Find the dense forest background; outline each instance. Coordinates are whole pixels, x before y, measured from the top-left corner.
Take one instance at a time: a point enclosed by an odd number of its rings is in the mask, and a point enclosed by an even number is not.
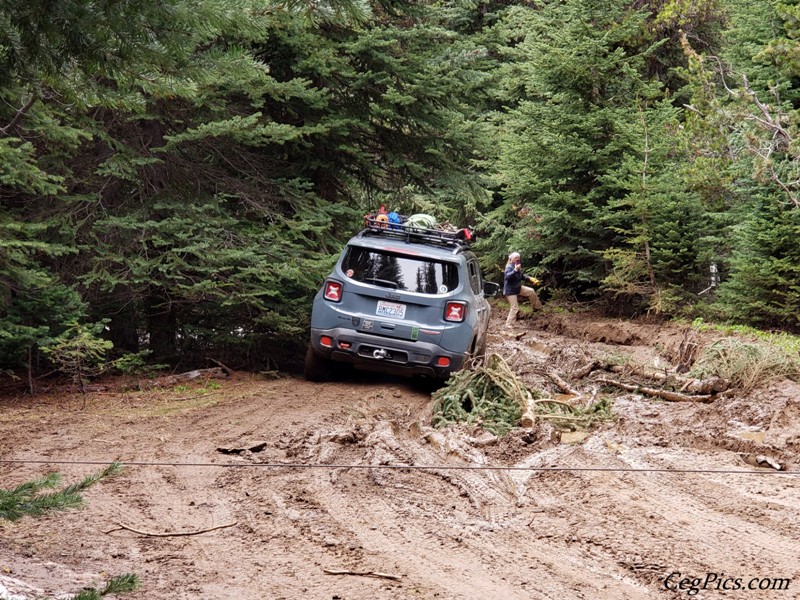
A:
[[[289,1],[251,0],[0,0],[0,370],[33,376],[57,368],[91,370],[114,358],[128,367],[152,362],[184,367],[214,358],[237,368],[280,368],[305,345],[311,300],[345,240],[360,228],[364,214],[382,204],[406,214],[424,212],[477,229],[476,247],[489,277],[495,279],[508,251],[518,249],[550,299],[589,302],[628,314],[700,317],[792,331],[800,330],[800,112],[800,4],[770,0],[462,0],[440,1],[371,0]]]

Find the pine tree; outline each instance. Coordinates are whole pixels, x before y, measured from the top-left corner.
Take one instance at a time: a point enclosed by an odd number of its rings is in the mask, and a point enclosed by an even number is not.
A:
[[[87,325],[71,322],[63,333],[47,345],[42,347],[42,351],[57,367],[61,372],[71,377],[73,383],[77,384],[81,392],[85,394],[85,385],[88,380],[99,375],[108,369],[107,352],[114,346],[111,342],[100,337],[105,326],[103,322]]]
[[[133,352],[143,331],[156,360],[200,359],[214,347],[236,356],[267,357],[301,343],[309,313],[308,303],[345,239],[357,228],[368,205],[386,198],[411,206],[422,196],[431,204],[439,203],[443,217],[464,212],[462,198],[476,188],[466,159],[472,134],[465,130],[461,103],[464,83],[444,76],[450,67],[440,60],[455,36],[440,28],[416,25],[421,9],[399,4],[368,22],[306,20],[279,10],[258,18],[259,29],[219,30],[205,37],[207,48],[185,58],[184,83],[176,82],[169,91],[178,101],[166,102],[150,88],[142,111],[109,114],[97,121],[88,156],[103,156],[102,162],[75,159],[70,166],[91,188],[104,190],[98,197],[73,190],[54,207],[63,233],[77,231],[81,255],[77,265],[57,265],[85,287],[94,319],[110,318],[111,337]]]
[[[720,231],[712,243],[723,251],[716,262],[720,263],[723,279],[714,307],[718,317],[756,325],[797,328],[796,314],[800,281],[795,265],[798,258],[794,245],[788,243],[789,236],[796,234],[799,190],[795,183],[800,163],[793,139],[798,120],[795,108],[798,96],[796,81],[798,67],[793,57],[797,49],[796,9],[778,2],[755,3],[729,1],[731,26],[726,33],[726,44],[719,56],[703,56],[685,43],[689,59],[688,80],[694,90],[692,108],[687,124],[695,134],[693,144],[697,154],[694,182],[716,192],[716,199],[707,205]]]
[[[505,114],[497,114],[498,181],[504,201],[491,215],[498,224],[493,235],[505,238],[507,246],[538,258],[539,267],[550,271],[558,283],[579,291],[594,288],[607,274],[602,252],[620,243],[619,227],[627,229],[631,225],[617,222],[612,206],[628,193],[615,174],[640,142],[627,124],[640,122],[639,105],[654,105],[661,93],[660,85],[646,76],[646,56],[652,45],[644,39],[646,14],[629,9],[626,2],[614,0],[595,2],[572,0],[562,3],[546,3],[540,10],[516,9],[508,11],[502,22],[510,45],[504,79],[505,96],[514,106]]]
[[[718,304],[725,316],[735,322],[767,327],[779,327],[793,331],[800,331],[800,250],[796,241],[800,231],[800,210],[776,202],[773,196],[768,195],[759,199],[750,218],[734,229],[737,241],[731,261],[730,276],[722,284]]]

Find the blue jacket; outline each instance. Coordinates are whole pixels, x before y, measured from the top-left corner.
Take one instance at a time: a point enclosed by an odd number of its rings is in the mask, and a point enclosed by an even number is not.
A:
[[[516,272],[514,263],[508,263],[505,268],[503,294],[504,296],[515,295],[519,294],[523,281],[527,280],[527,277],[522,270]]]

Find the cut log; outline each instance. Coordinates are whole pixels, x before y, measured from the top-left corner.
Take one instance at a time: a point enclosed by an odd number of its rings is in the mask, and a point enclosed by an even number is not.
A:
[[[227,376],[224,370],[220,367],[211,367],[213,368],[200,369],[178,374],[160,377],[149,383],[148,387],[170,387],[182,383],[199,379],[205,379],[226,378]]]
[[[605,378],[596,378],[596,382],[617,387],[632,392],[660,398],[661,399],[672,402],[708,402],[712,401],[717,397],[713,394],[693,395],[657,389],[634,384],[628,384]]]
[[[680,387],[680,392],[695,394],[712,394],[721,392],[727,390],[730,386],[729,382],[717,376],[713,376],[706,379],[699,379],[682,376],[676,373],[660,370],[651,370],[640,366],[626,365],[614,365],[607,367],[609,371],[621,374],[630,374],[643,377],[666,384],[673,384]]]

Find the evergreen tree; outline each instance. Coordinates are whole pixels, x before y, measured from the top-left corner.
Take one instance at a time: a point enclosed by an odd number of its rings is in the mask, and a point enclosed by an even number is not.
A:
[[[797,293],[800,282],[795,265],[798,258],[794,245],[786,243],[787,237],[795,233],[799,190],[796,183],[800,161],[793,142],[797,125],[797,66],[793,58],[797,48],[796,18],[791,7],[778,2],[754,4],[732,0],[728,3],[731,25],[725,34],[726,44],[719,56],[703,56],[685,42],[689,64],[687,80],[694,91],[692,111],[687,118],[687,125],[695,134],[692,144],[696,151],[693,182],[706,191],[707,206],[719,232],[712,241],[721,252],[716,258],[722,267],[723,279],[715,305],[720,317],[757,325],[796,328]],[[715,190],[715,201],[706,190]]]
[[[507,11],[502,24],[509,41],[504,93],[513,108],[497,115],[497,178],[504,201],[492,212],[494,238],[504,238],[506,246],[537,257],[540,267],[549,270],[559,284],[585,291],[593,288],[608,274],[602,252],[621,243],[620,229],[630,230],[630,215],[615,213],[612,207],[628,193],[617,177],[626,159],[640,142],[628,124],[640,122],[639,106],[654,106],[661,93],[659,84],[648,79],[645,72],[646,57],[652,45],[643,39],[647,15],[631,9],[621,0],[594,2],[571,0],[564,2],[550,2],[535,10],[519,8]]]
[[[85,393],[85,384],[91,378],[101,374],[108,368],[107,353],[113,346],[112,342],[105,340],[100,337],[104,328],[104,322],[96,323],[92,325],[85,325],[75,322],[71,322],[65,332],[42,349],[44,353],[57,367],[61,372],[70,376],[74,383],[78,385],[81,392]]]
[[[395,206],[449,199],[440,205],[446,215],[462,212],[463,202],[451,198],[475,192],[466,158],[471,138],[464,115],[464,82],[452,77],[448,54],[455,33],[426,24],[425,8],[409,3],[293,3],[273,7],[243,0],[217,0],[199,5],[181,0],[151,5],[129,1],[117,12],[88,0],[73,0],[61,6],[54,22],[46,21],[41,4],[3,4],[0,16],[8,12],[1,44],[7,48],[8,87],[1,90],[7,102],[5,131],[15,130],[7,152],[19,162],[8,182],[6,207],[11,223],[31,223],[42,243],[67,247],[73,255],[43,254],[22,270],[39,266],[70,283],[79,283],[94,320],[108,319],[111,339],[119,350],[136,352],[144,339],[156,360],[198,359],[215,350],[241,357],[264,357],[302,342],[310,300],[343,241],[357,227],[365,208],[389,197]],[[43,131],[47,133],[40,147],[28,143]],[[84,40],[75,38],[82,28],[94,32]]]
[[[648,311],[674,313],[678,302],[701,290],[705,282],[701,275],[702,271],[700,243],[707,229],[699,196],[685,189],[682,166],[684,161],[674,142],[682,133],[677,110],[666,100],[655,107],[641,109],[639,121],[627,124],[633,144],[618,168],[607,176],[622,190],[628,191],[623,197],[608,204],[613,220],[622,223],[613,227],[623,240],[602,253],[611,264],[611,272],[603,281],[603,287],[617,298],[631,302],[635,309],[641,300]]]
[[[774,196],[766,195],[755,207],[753,216],[734,229],[737,241],[731,263],[730,277],[722,284],[718,304],[725,316],[735,322],[767,327],[779,327],[793,331],[800,331],[800,248],[796,242],[800,233],[800,209],[775,202]]]

